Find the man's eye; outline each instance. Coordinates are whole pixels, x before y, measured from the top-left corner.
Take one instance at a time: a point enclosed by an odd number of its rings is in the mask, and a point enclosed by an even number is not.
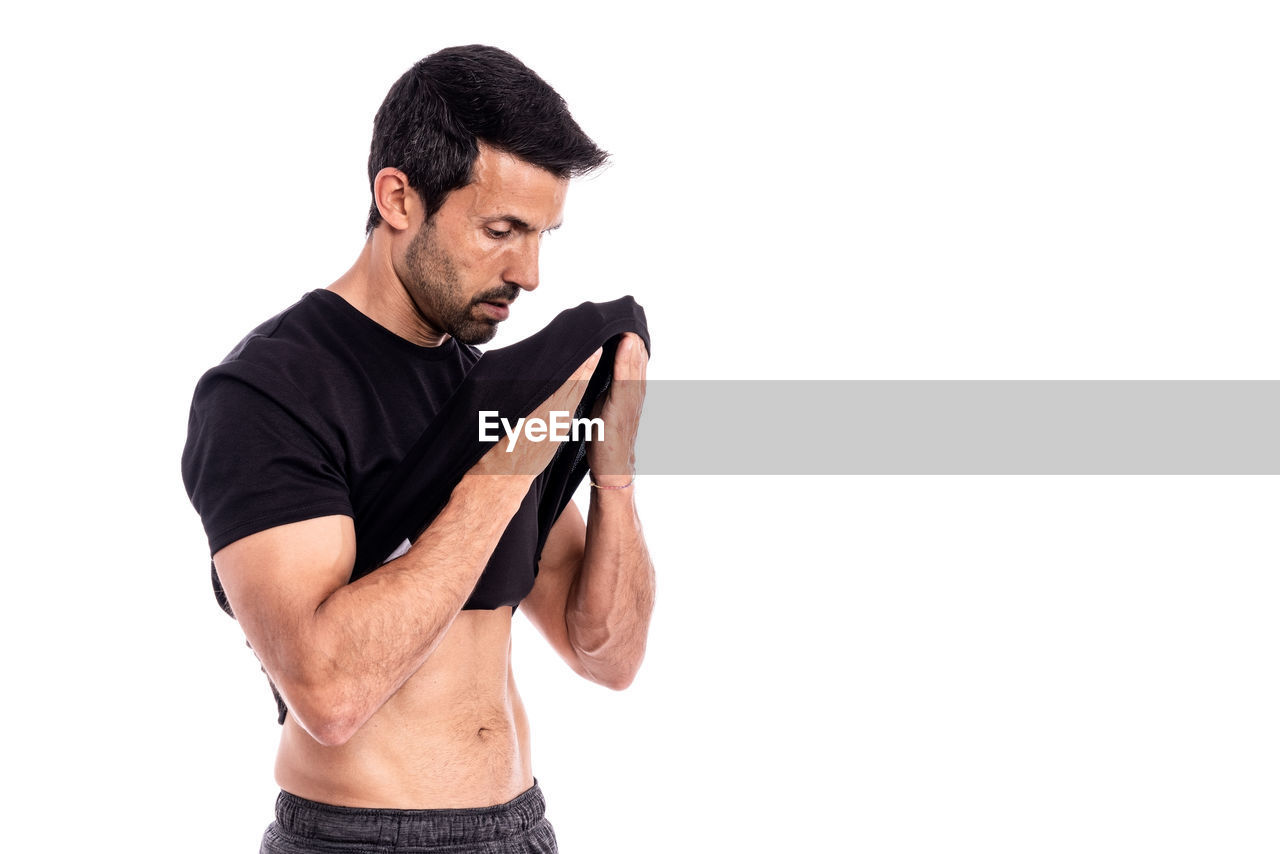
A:
[[[505,230],[498,230],[486,227],[485,229],[489,236],[494,239],[502,239],[511,233],[511,229]]]

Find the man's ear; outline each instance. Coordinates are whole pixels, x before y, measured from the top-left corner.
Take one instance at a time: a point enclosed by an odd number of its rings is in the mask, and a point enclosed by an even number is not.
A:
[[[385,167],[378,172],[373,181],[373,195],[382,219],[395,230],[404,230],[409,228],[412,215],[412,208],[419,204],[417,194],[410,186],[406,175],[398,169],[391,167]]]

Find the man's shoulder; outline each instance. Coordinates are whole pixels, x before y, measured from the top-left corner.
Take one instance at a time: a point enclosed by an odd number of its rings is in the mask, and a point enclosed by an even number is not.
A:
[[[334,320],[323,296],[324,291],[314,290],[277,314],[257,325],[236,344],[219,365],[227,365],[234,362],[248,362],[275,369],[288,367],[293,360],[321,355],[326,351],[323,338],[330,337]]]
[[[260,386],[287,387],[306,397],[325,394],[334,385],[342,386],[358,380],[366,383],[368,374],[378,368],[369,361],[383,357],[378,344],[358,322],[357,312],[338,295],[328,290],[319,289],[308,292],[292,305],[256,326],[238,342],[220,363],[205,373],[202,383],[222,377],[232,377]]]
[[[319,288],[306,294],[294,304],[250,330],[219,364],[206,371],[197,386],[197,399],[207,396],[212,386],[220,396],[249,394],[268,397],[293,411],[324,415],[327,420],[344,422],[349,412],[361,407],[378,409],[399,404],[419,406],[422,396],[444,394],[456,386],[481,357],[477,349],[449,338],[437,348],[422,347],[398,336],[359,311],[337,293]]]
[[[324,352],[314,344],[323,324],[313,291],[272,317],[260,323],[241,339],[221,361],[204,372],[196,385],[192,402],[192,417],[206,416],[217,411],[236,414],[239,419],[270,401],[272,407],[282,407],[300,417],[312,415],[308,386],[314,383],[318,374],[326,373]]]

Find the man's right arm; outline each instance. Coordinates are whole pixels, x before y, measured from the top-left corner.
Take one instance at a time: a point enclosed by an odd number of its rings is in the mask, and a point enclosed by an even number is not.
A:
[[[213,555],[218,576],[247,638],[298,724],[325,746],[343,744],[428,660],[468,598],[500,537],[522,502],[536,473],[549,463],[555,444],[524,442],[509,454],[501,442],[488,452],[455,487],[446,506],[405,554],[349,584],[356,553],[354,525],[349,516],[327,516],[275,527],[235,541]],[[598,351],[539,410],[575,410],[600,355]]]
[[[493,477],[467,475],[454,490],[446,507],[404,555],[348,585],[355,558],[355,530],[350,516],[328,516],[273,528],[234,542],[213,556],[218,574],[243,631],[297,722],[322,745],[344,744],[430,656],[467,599],[499,538],[527,492],[530,481],[517,475]]]

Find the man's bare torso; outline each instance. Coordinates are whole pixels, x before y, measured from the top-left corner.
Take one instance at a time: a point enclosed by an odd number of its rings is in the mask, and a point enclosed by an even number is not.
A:
[[[307,734],[291,716],[286,718],[276,763],[276,780],[284,791],[315,801],[343,806],[412,809],[477,807],[507,802],[533,785],[528,721],[511,672],[511,608],[491,611],[461,611],[428,661],[344,744],[326,747]]]

